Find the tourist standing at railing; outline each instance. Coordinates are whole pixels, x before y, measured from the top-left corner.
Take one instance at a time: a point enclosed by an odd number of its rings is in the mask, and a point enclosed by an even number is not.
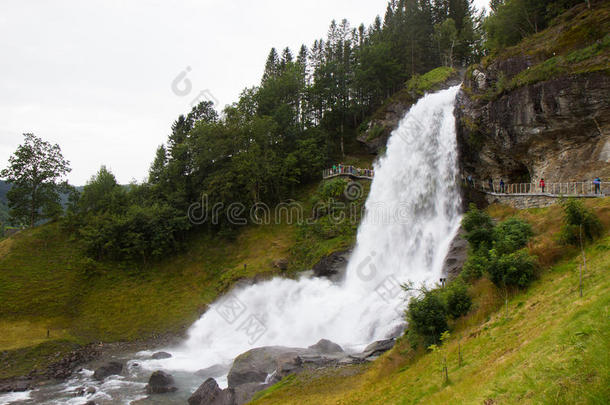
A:
[[[545,194],[545,182],[544,178],[541,178],[540,182],[539,184],[543,194],[544,192]]]
[[[489,178],[488,183],[490,192],[494,192],[494,189],[493,182],[492,178]]]
[[[601,181],[600,177],[596,177],[593,182],[595,191],[595,194],[597,194],[601,193]]]
[[[505,193],[505,184],[503,180],[504,179],[501,179],[499,184],[500,186],[500,191],[501,193]]]

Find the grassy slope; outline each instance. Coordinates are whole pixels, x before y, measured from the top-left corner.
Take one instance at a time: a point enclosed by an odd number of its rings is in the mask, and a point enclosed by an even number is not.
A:
[[[560,225],[561,209],[556,207],[518,211],[494,206],[490,211],[497,219],[516,214],[533,224],[536,235],[528,248],[542,257],[543,269],[539,278],[528,291],[513,295],[509,302],[509,317],[505,316],[502,298],[488,280],[482,279],[470,289],[476,304],[471,313],[453,324],[452,339],[445,346],[448,358],[450,383],[443,385],[435,355],[412,351],[404,340],[372,365],[339,371],[334,370],[294,377],[261,396],[254,404],[450,404],[460,403],[487,404],[538,403],[561,404],[581,403],[604,404],[610,402],[610,318],[610,281],[607,276],[610,263],[610,198],[588,201],[603,220],[606,231],[605,236],[587,248],[588,269],[584,276],[584,298],[578,296],[578,267],[580,259],[577,249],[563,249],[556,240]],[[464,363],[458,367],[458,344]]]
[[[239,280],[266,277],[281,274],[289,278],[331,252],[349,247],[354,241],[355,233],[344,233],[328,239],[320,238],[308,239],[305,259],[293,252],[298,243],[297,226],[286,223],[243,227],[233,241],[202,235],[194,236],[184,251],[162,262],[149,265],[144,269],[133,265],[106,263],[91,263],[83,254],[78,242],[62,231],[58,222],[28,230],[0,241],[0,349],[0,379],[25,373],[35,366],[41,368],[55,359],[46,355],[73,349],[73,343],[82,344],[91,342],[147,339],[159,334],[181,332],[202,314],[210,303]],[[298,190],[295,200],[303,203],[306,216],[311,210],[311,197],[316,191],[316,184]],[[357,155],[345,160],[365,166],[370,166],[371,156]],[[288,259],[289,269],[283,273],[272,264],[279,259]]]

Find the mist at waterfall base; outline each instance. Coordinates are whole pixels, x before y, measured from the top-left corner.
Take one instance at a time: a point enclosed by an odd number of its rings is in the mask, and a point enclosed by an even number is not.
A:
[[[346,351],[362,350],[369,343],[392,336],[404,323],[405,296],[399,284],[409,281],[431,285],[440,279],[444,259],[460,222],[460,200],[457,188],[457,153],[455,131],[454,102],[459,86],[423,97],[407,114],[389,139],[386,154],[375,164],[375,176],[366,205],[366,213],[358,232],[356,247],[350,259],[344,280],[336,283],[324,278],[306,277],[295,280],[278,278],[236,290],[210,308],[191,328],[186,342],[181,347],[169,349],[174,357],[167,360],[144,362],[144,368],[195,371],[218,364],[229,364],[240,354],[254,347],[277,345],[293,347],[308,347],[323,338],[339,343]],[[227,384],[221,377],[219,384]]]
[[[190,329],[188,339],[178,347],[164,349],[172,354],[172,358],[161,360],[148,360],[153,352],[142,352],[135,356],[129,354],[113,359],[127,362],[126,375],[109,377],[102,384],[93,380],[91,370],[84,369],[65,382],[23,393],[0,394],[0,404],[83,404],[83,397],[74,397],[74,391],[80,387],[96,387],[96,393],[85,398],[100,404],[125,404],[146,398],[144,389],[152,371],[162,369],[171,372],[175,376],[178,392],[145,399],[148,404],[182,404],[203,380],[192,372],[218,365],[230,366],[235,357],[254,347],[277,345],[293,347],[308,347],[323,338],[339,343],[346,351],[360,351],[369,343],[394,335],[404,324],[405,295],[399,284],[409,281],[431,285],[441,278],[442,265],[450,244],[459,226],[461,202],[457,188],[457,149],[455,133],[454,102],[459,86],[423,97],[410,110],[389,139],[386,153],[375,165],[375,176],[366,204],[366,213],[358,231],[357,242],[344,277],[340,282],[308,276],[295,280],[279,278],[234,290],[214,304]],[[218,379],[219,386],[227,385],[226,373]]]

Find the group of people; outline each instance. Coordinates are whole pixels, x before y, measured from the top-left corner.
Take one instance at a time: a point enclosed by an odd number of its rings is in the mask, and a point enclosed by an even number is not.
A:
[[[371,178],[374,176],[374,169],[366,169],[356,168],[352,166],[346,166],[342,163],[340,163],[332,166],[332,175],[339,174],[348,174],[358,176],[363,176]]]
[[[602,182],[600,177],[596,177],[592,182],[594,189],[594,194],[600,194]],[[499,187],[497,191],[501,193],[506,193],[506,185],[503,179],[500,179],[499,183]],[[544,178],[541,178],[538,184],[540,189],[542,193],[546,193],[546,183]],[[492,192],[497,192],[492,178],[488,178],[488,189]],[[472,176],[470,175],[465,179],[469,186],[473,187],[475,186],[475,182]]]

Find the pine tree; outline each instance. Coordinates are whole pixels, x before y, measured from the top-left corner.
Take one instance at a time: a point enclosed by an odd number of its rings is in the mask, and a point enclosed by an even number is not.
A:
[[[155,158],[150,168],[149,173],[149,177],[148,182],[153,185],[161,183],[165,170],[167,162],[167,152],[164,145],[160,145],[157,150]]]
[[[278,55],[276,49],[272,48],[269,54],[267,59],[263,76],[262,81],[263,84],[270,79],[278,76],[280,63]]]

